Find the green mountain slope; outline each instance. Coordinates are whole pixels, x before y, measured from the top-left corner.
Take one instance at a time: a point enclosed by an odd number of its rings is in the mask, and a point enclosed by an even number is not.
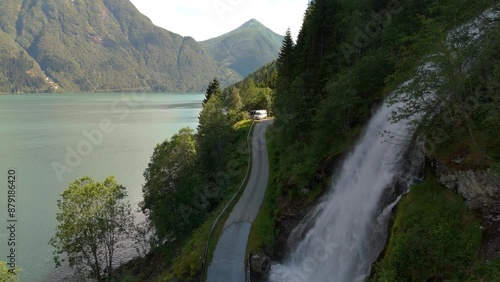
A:
[[[231,77],[231,71],[221,66],[209,56],[193,38],[181,36],[155,26],[127,0],[73,0],[69,1],[55,0],[38,1],[34,0],[16,0],[3,3],[0,13],[0,60],[5,61],[12,60],[20,56],[19,51],[26,50],[26,59],[34,65],[29,72],[32,76],[40,78],[44,83],[30,87],[33,83],[25,83],[20,87],[13,87],[14,81],[19,79],[8,76],[5,66],[0,73],[0,92],[12,92],[45,91],[51,88],[41,70],[56,83],[51,86],[58,85],[62,91],[135,91],[139,90],[172,91],[198,91],[203,89],[208,81],[218,76],[222,82],[230,83],[236,80],[236,76]]]
[[[234,70],[243,78],[268,63],[276,59],[278,55],[283,37],[272,31],[256,20],[252,19],[244,24],[240,27],[230,32],[219,37],[200,42],[209,54],[218,62],[225,66]]]

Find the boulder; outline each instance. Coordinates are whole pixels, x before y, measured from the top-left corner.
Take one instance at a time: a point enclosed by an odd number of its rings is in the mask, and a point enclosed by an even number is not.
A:
[[[252,254],[250,258],[250,264],[251,276],[257,278],[261,278],[265,277],[269,274],[271,267],[271,258],[264,254]]]

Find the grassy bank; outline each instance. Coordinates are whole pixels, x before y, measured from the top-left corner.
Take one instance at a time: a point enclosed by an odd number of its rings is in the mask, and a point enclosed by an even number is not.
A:
[[[388,282],[393,281],[499,281],[499,262],[483,263],[478,256],[481,240],[480,217],[467,209],[461,196],[445,188],[434,177],[430,177],[424,182],[414,186],[409,194],[404,197],[397,209],[391,235],[384,258],[376,267],[375,275],[372,281]]]

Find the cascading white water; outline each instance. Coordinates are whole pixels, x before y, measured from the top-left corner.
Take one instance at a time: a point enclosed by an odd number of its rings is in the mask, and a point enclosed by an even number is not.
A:
[[[395,137],[411,137],[411,127],[404,122],[393,123],[389,120],[392,112],[398,105],[388,106],[385,102],[372,118],[354,150],[343,163],[340,174],[332,183],[331,191],[326,200],[321,203],[319,207],[321,211],[312,227],[285,263],[281,265],[273,265],[270,276],[270,280],[276,282],[285,282],[302,281],[321,282],[328,281],[343,282],[362,281],[369,275],[372,262],[377,258],[383,247],[384,241],[382,238],[381,246],[372,246],[373,238],[382,229],[387,229],[387,223],[389,216],[389,212],[380,212],[381,199],[385,191],[398,177],[402,169],[399,161],[408,145],[410,140],[405,141]]]

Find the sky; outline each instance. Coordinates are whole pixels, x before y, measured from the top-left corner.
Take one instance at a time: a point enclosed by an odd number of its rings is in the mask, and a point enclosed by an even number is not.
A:
[[[253,18],[257,20],[278,34],[284,35],[289,26],[295,39],[296,38],[302,24],[303,16],[307,7],[309,0],[130,0],[138,9],[142,13],[151,19],[154,24],[161,27],[184,36],[192,36],[197,42],[216,37],[237,28],[249,20]]]

